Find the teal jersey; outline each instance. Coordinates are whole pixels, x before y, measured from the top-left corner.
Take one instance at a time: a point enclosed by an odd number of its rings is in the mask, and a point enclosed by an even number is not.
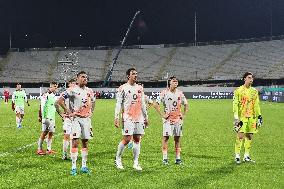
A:
[[[55,104],[56,100],[55,95],[56,94],[52,93],[46,92],[48,93],[44,93],[41,97],[41,106],[42,118],[46,118],[55,120],[55,116],[56,112]]]
[[[27,98],[26,94],[24,90],[17,90],[13,92],[12,98],[12,102],[16,103],[15,104],[15,106],[25,107],[24,106],[25,102],[27,102]]]

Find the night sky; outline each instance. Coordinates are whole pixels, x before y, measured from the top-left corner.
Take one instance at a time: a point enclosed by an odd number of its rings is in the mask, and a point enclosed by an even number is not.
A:
[[[0,16],[1,20],[0,29],[0,50],[3,54],[9,47],[9,34],[11,31],[12,41],[12,47],[19,48],[34,47],[79,46],[119,45],[128,26],[136,10],[140,10],[141,12],[136,21],[127,41],[127,45],[138,44],[156,44],[183,43],[194,42],[194,13],[196,10],[197,16],[197,42],[226,40],[257,37],[270,36],[272,31],[272,36],[284,35],[284,0],[166,0],[76,0],[50,0],[46,1],[40,0],[0,0]]]

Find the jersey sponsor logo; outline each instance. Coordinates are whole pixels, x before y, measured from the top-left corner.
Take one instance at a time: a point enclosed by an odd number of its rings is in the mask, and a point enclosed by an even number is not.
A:
[[[135,94],[133,94],[133,100],[137,100],[138,96]]]

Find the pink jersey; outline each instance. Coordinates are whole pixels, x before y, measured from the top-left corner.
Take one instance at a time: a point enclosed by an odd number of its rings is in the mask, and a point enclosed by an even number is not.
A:
[[[89,88],[88,87],[80,88],[77,84],[75,87],[69,88],[63,93],[61,95],[65,100],[65,104],[66,102],[68,103],[67,108],[69,108],[72,113],[79,117],[90,117],[92,113],[92,104],[94,103],[95,99],[93,91]]]
[[[169,115],[169,120],[174,123],[178,122],[182,117],[181,105],[183,105],[187,104],[187,101],[182,91],[181,91],[177,89],[176,90],[175,92],[172,92],[168,89],[164,89],[160,94],[159,100],[158,101],[159,103],[162,102],[164,107],[164,112]]]
[[[127,83],[125,83],[118,88],[116,97],[117,101],[115,111],[115,118],[119,118],[120,111],[123,110],[123,112],[122,116],[123,120],[129,120],[139,122],[139,121],[143,121],[148,118],[145,101],[145,97],[144,93],[143,88],[142,86],[137,84],[131,85]]]

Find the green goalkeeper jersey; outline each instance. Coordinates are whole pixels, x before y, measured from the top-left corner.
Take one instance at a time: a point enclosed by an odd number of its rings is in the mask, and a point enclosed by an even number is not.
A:
[[[258,92],[255,88],[251,87],[248,88],[243,85],[242,85],[234,91],[233,106],[234,118],[239,119],[246,118],[250,118],[250,117],[254,118],[261,114],[259,104],[259,97]]]
[[[55,104],[56,100],[55,95],[56,94],[52,93],[46,92],[48,93],[44,93],[41,98],[41,106],[42,118],[46,118],[55,120],[55,116],[56,112]]]
[[[18,90],[14,91],[12,96],[12,100],[15,104],[15,106],[24,107],[25,102],[27,102],[27,98],[26,94],[24,90]]]

